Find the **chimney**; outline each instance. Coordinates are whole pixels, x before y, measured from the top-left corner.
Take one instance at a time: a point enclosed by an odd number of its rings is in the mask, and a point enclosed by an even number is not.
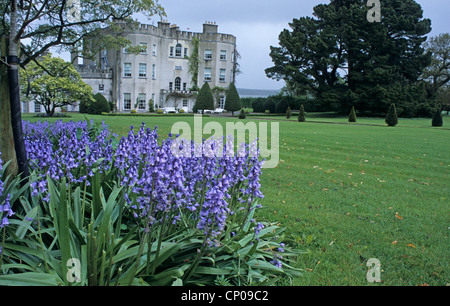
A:
[[[162,21],[158,21],[158,28],[165,30],[170,28],[170,23],[166,20],[160,20]]]
[[[218,33],[218,24],[217,26],[215,22],[206,21],[203,25],[203,32],[204,34],[209,33]]]

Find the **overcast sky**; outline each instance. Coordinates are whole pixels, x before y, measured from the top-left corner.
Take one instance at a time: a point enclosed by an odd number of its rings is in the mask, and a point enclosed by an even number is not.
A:
[[[212,0],[158,0],[166,12],[168,21],[173,24],[177,24],[183,30],[202,32],[202,24],[206,21],[212,21],[219,25],[218,32],[232,34],[237,37],[237,48],[241,56],[239,63],[242,73],[237,76],[237,87],[256,89],[280,89],[284,84],[266,77],[264,70],[272,65],[271,59],[269,55],[271,45],[278,46],[278,35],[284,28],[288,28],[288,23],[294,18],[312,15],[313,7],[320,3],[330,3],[326,0],[228,0],[224,1]],[[450,0],[416,0],[422,7],[424,11],[424,18],[431,18],[433,30],[430,35],[433,36],[450,31],[450,23],[448,13],[450,9]]]

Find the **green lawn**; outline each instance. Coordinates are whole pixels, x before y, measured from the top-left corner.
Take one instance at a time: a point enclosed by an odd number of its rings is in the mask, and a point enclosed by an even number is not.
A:
[[[449,270],[449,241],[450,223],[448,206],[450,202],[450,117],[444,117],[444,128],[431,128],[431,119],[399,119],[398,127],[386,127],[383,118],[358,118],[357,124],[348,124],[346,117],[336,118],[308,113],[307,122],[299,124],[294,117],[287,121],[282,117],[271,117],[263,120],[280,122],[280,162],[277,168],[264,169],[261,179],[262,189],[265,196],[260,217],[286,226],[289,243],[309,252],[299,258],[298,266],[304,269],[303,277],[294,280],[294,285],[377,285],[366,280],[368,258],[376,258],[381,262],[381,285],[445,285],[450,283]],[[143,120],[149,127],[158,126],[162,138],[169,133],[173,124],[179,120],[193,124],[193,118],[169,117],[108,117],[87,115],[86,119],[106,122],[112,130],[120,135],[126,135],[130,125],[139,126]],[[225,122],[238,119],[215,117],[203,118],[204,124],[210,121]],[[74,114],[69,120],[84,120],[84,115]],[[23,115],[24,120],[39,120],[29,115]],[[261,122],[255,117],[249,117],[245,121]]]

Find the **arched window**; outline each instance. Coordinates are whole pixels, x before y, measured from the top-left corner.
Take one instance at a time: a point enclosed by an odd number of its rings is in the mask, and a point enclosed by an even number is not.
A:
[[[175,48],[175,56],[177,57],[181,57],[182,55],[182,46],[181,44],[177,44]]]
[[[181,89],[181,79],[182,78],[178,77],[176,78],[175,79],[175,91],[180,91]]]

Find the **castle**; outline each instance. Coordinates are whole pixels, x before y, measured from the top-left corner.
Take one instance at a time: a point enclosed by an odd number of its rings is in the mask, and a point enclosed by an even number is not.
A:
[[[74,64],[84,81],[92,87],[94,93],[101,93],[110,101],[114,103],[118,112],[129,112],[133,110],[144,112],[154,109],[171,107],[191,112],[195,103],[197,92],[191,89],[200,88],[204,82],[208,82],[211,88],[216,88],[215,101],[217,108],[224,108],[225,100],[225,91],[231,83],[235,81],[236,59],[236,37],[232,35],[219,33],[218,26],[213,22],[204,22],[202,34],[182,30],[176,25],[172,25],[166,21],[159,21],[157,26],[141,24],[134,28],[128,28],[124,27],[122,35],[131,42],[132,46],[141,46],[143,51],[139,54],[129,53],[124,47],[120,50],[104,50],[89,60],[80,58],[76,59],[76,54],[72,54],[72,59]],[[191,63],[193,53],[198,53],[198,64]],[[197,71],[196,79],[191,71]]]

